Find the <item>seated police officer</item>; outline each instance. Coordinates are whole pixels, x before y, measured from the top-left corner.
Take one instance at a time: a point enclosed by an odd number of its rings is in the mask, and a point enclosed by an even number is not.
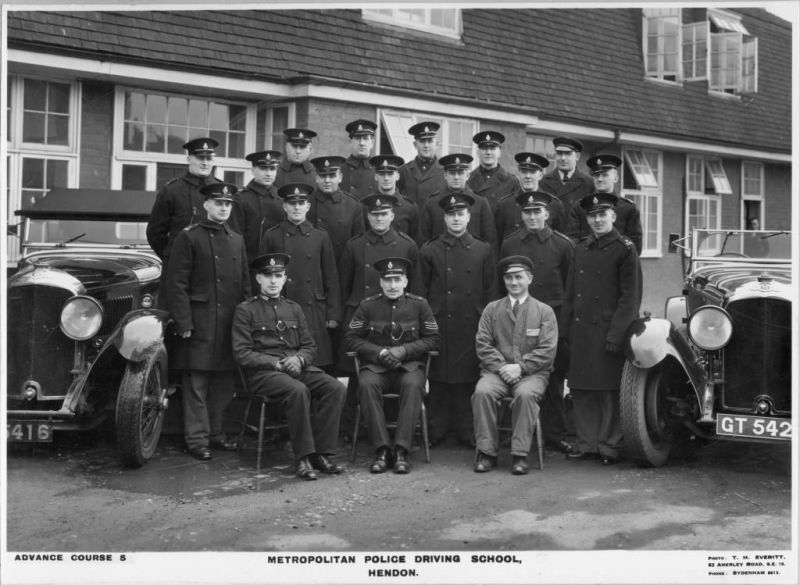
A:
[[[427,353],[438,349],[440,341],[438,327],[427,301],[421,297],[405,292],[410,262],[405,258],[384,258],[373,263],[379,273],[382,293],[365,298],[358,306],[344,336],[346,351],[356,351],[360,360],[360,370],[358,374],[358,394],[370,441],[376,449],[376,457],[370,469],[371,473],[383,473],[392,464],[395,473],[409,473],[410,467],[407,456],[416,422],[420,415],[425,379],[425,362]],[[385,421],[382,396],[386,391],[399,393],[398,417],[394,443],[394,454],[390,450],[390,440]]]
[[[286,268],[291,256],[284,253],[273,253],[260,256],[254,260],[252,267],[260,291],[259,295],[237,305],[232,328],[232,343],[235,360],[243,369],[250,387],[258,394],[282,400],[285,410],[296,463],[296,476],[310,481],[317,478],[315,470],[330,474],[340,473],[344,468],[331,462],[329,456],[336,452],[340,417],[346,390],[344,385],[312,364],[316,353],[316,344],[309,331],[303,311],[297,303],[280,296],[287,279]]]
[[[512,475],[523,475],[528,473],[527,455],[530,448],[539,410],[538,403],[544,396],[557,349],[558,329],[553,309],[546,304],[533,298],[528,291],[533,279],[534,264],[527,256],[513,255],[500,260],[499,267],[508,295],[487,305],[481,315],[476,336],[476,352],[480,363],[481,375],[472,398],[475,434],[478,451],[474,468],[476,472],[490,471],[495,465],[497,457],[497,409],[500,398],[511,397],[512,437],[511,441]]]

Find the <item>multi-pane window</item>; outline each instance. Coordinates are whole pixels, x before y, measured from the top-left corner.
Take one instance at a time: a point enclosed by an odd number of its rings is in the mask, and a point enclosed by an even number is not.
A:
[[[706,185],[706,189],[713,189],[713,192],[719,195],[728,195],[732,194],[731,186],[721,160],[717,159],[706,159],[705,163],[708,174]]]
[[[735,92],[740,86],[742,55],[742,39],[740,33],[711,34],[710,75],[709,84],[710,88],[731,93]]]
[[[362,9],[362,14],[365,20],[404,27],[433,33],[455,38],[460,38],[462,32],[461,15],[461,10],[457,8],[423,8],[400,7],[396,8],[368,8]]]
[[[687,157],[686,188],[687,194],[686,217],[686,234],[692,234],[694,229],[719,229],[721,220],[721,197],[712,190],[709,194],[706,187],[707,177],[707,161],[700,157]],[[711,251],[710,247],[713,243],[701,244],[702,251]]]
[[[765,229],[764,207],[764,168],[763,163],[750,161],[744,161],[742,164],[742,223],[745,228],[750,228],[750,221],[753,219],[758,219],[760,229]]]
[[[643,14],[645,71],[648,77],[662,80],[677,81],[679,77],[680,51],[680,8],[645,8]]]
[[[707,20],[702,22],[689,24],[683,27],[682,49],[683,71],[683,79],[690,80],[707,78],[708,74],[707,70],[708,66],[708,40],[709,28]]]
[[[246,105],[196,98],[146,93],[135,91],[126,91],[124,97],[124,125],[123,148],[132,151],[179,154],[184,152],[182,146],[187,140],[208,135],[219,142],[218,156],[240,158],[245,156]]]
[[[67,146],[69,142],[70,118],[70,99],[71,89],[69,84],[31,79],[24,79],[24,88],[22,142],[49,145]]]
[[[414,137],[408,134],[408,129],[414,124],[425,121],[435,122],[440,125],[439,136],[440,145],[439,150],[439,155],[458,153],[474,154],[475,145],[472,141],[472,137],[478,130],[478,124],[474,120],[438,117],[420,113],[383,110],[380,117],[381,121],[381,151],[386,152],[390,151],[408,161],[413,159],[417,154],[413,144]]]
[[[625,164],[623,170],[623,195],[634,202],[639,210],[643,233],[642,244],[642,257],[648,257],[661,256],[661,205],[662,199],[661,176],[661,152],[652,150],[625,149],[624,154]]]
[[[555,160],[555,148],[552,141],[554,137],[550,136],[528,135],[526,137],[526,151],[535,153],[544,156],[553,164]]]
[[[46,195],[46,192],[54,187],[64,187],[68,185],[69,171],[69,160],[60,160],[52,158],[44,158],[25,156],[21,160],[21,208],[28,208]]]
[[[757,65],[758,59],[758,38],[744,40],[742,47],[742,68],[741,89],[742,93],[754,93],[758,91],[758,86],[757,82],[758,76],[758,69]]]

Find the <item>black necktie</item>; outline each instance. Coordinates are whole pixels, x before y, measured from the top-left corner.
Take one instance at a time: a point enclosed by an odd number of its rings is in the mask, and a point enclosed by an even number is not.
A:
[[[569,179],[569,177],[567,173],[564,173],[562,176],[562,182],[566,183]]]
[[[515,300],[515,302],[512,308],[512,312],[515,317],[518,315],[519,307],[519,300]]]

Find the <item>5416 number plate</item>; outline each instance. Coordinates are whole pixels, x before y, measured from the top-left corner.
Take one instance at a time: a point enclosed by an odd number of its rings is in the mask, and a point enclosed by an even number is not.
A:
[[[717,414],[717,435],[749,437],[779,440],[792,440],[792,420],[744,415]]]
[[[39,421],[27,421],[23,422],[7,422],[7,442],[53,442],[53,427],[51,423]]]

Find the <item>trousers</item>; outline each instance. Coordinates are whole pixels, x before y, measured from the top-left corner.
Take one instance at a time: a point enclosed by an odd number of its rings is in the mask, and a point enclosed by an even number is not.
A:
[[[575,426],[577,439],[576,445],[581,452],[598,453],[603,456],[618,457],[623,435],[620,420],[619,390],[584,390],[571,388],[571,393],[573,397]]]
[[[200,447],[208,447],[210,440],[224,440],[223,417],[225,410],[232,400],[234,390],[233,383],[234,377],[231,371],[209,371],[191,370],[183,373],[182,380],[182,400],[184,424],[184,435],[186,444],[189,449]]]
[[[425,378],[424,371],[420,369],[410,371],[400,370],[378,373],[363,368],[358,374],[358,396],[368,433],[369,440],[375,449],[384,446],[392,446],[386,425],[383,401],[383,393],[396,392],[399,396],[399,400],[394,445],[410,450],[416,423],[420,416]]]

